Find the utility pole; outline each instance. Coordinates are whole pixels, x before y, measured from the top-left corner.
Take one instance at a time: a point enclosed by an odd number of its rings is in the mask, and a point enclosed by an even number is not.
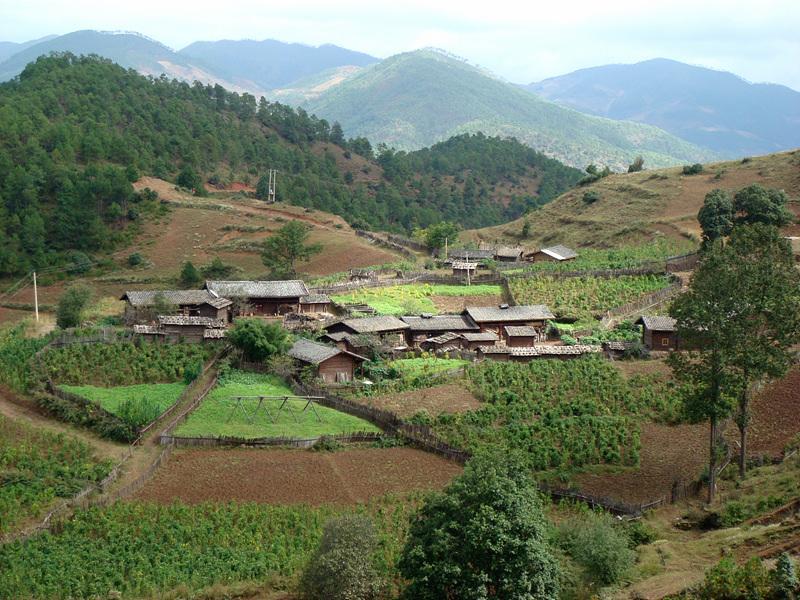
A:
[[[36,273],[34,270],[33,275],[34,298],[35,312],[35,317],[37,322],[39,322],[38,294],[37,281]]]
[[[445,252],[444,259],[447,260],[448,256],[448,239],[446,236],[445,241]]]
[[[275,203],[276,201],[277,169],[270,169],[269,172],[268,198],[267,199],[268,203]]]
[[[468,288],[471,284],[470,277],[470,270],[469,255],[467,251],[466,256],[466,264],[467,280],[467,284]]]

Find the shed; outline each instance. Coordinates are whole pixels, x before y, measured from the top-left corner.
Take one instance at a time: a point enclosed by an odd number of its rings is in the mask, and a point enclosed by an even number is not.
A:
[[[119,299],[126,302],[125,314],[128,322],[145,321],[152,321],[156,315],[152,314],[157,305],[161,308],[164,303],[175,307],[175,313],[190,316],[200,316],[228,320],[232,300],[204,290],[158,290],[126,291]]]
[[[602,342],[602,349],[608,358],[615,359],[624,357],[625,353],[631,346],[631,342],[617,341],[611,340],[613,341],[606,341]]]
[[[462,333],[461,335],[464,340],[464,348],[470,350],[475,350],[479,347],[484,346],[482,347],[494,346],[499,341],[499,337],[494,331],[486,331],[484,332],[472,332]]]
[[[522,260],[524,251],[521,247],[499,246],[494,251],[494,258],[499,262],[517,262]]]
[[[497,334],[499,338],[506,339],[505,326],[531,326],[543,331],[546,325],[546,321],[556,318],[546,305],[530,305],[512,306],[503,303],[497,307],[469,307],[465,309],[464,314],[470,317],[479,327],[481,331],[491,331]]]
[[[316,374],[324,383],[345,383],[353,380],[356,368],[364,362],[366,358],[354,353],[301,338],[297,340],[287,354],[298,362],[314,367]]]
[[[554,261],[558,262],[576,259],[578,255],[576,251],[563,245],[556,245],[551,247],[543,248],[527,256],[527,258],[533,262],[539,262]]]
[[[284,281],[206,281],[205,289],[219,296],[237,300],[249,306],[246,314],[271,316],[280,315],[290,312],[301,312],[301,300],[304,296],[308,296],[309,292],[304,282],[299,280],[286,280]]]
[[[178,340],[193,342],[200,342],[206,339],[213,339],[206,336],[206,331],[214,329],[224,330],[226,323],[224,319],[215,319],[208,317],[176,315],[162,315],[158,317],[158,327],[168,338]]]
[[[477,262],[458,261],[453,261],[451,265],[453,275],[462,277],[473,276],[477,270],[478,264]]]
[[[425,312],[417,316],[404,316],[399,318],[409,326],[406,335],[408,345],[412,346],[417,345],[431,337],[447,332],[478,332],[480,327],[465,315],[432,315]]]
[[[428,351],[443,352],[459,350],[464,346],[464,340],[461,334],[454,332],[447,332],[440,335],[426,339],[419,344],[422,349]]]
[[[653,351],[666,351],[678,349],[679,343],[677,332],[676,320],[668,316],[642,316],[634,323],[642,325],[642,341],[646,348]]]
[[[300,298],[300,312],[308,314],[330,313],[331,298],[326,294],[309,294]]]
[[[487,249],[472,249],[457,248],[449,250],[446,257],[444,258],[445,262],[462,261],[474,261],[476,262],[493,259],[494,255],[494,251]]]
[[[545,336],[544,331],[531,326],[513,326],[509,325],[504,328],[506,342],[508,346],[520,347],[531,346],[543,340]]]

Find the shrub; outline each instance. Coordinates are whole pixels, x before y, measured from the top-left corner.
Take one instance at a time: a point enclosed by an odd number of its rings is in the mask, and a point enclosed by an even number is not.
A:
[[[797,598],[800,593],[800,583],[798,579],[794,562],[788,554],[784,552],[779,557],[772,575],[773,587],[778,597],[791,600]]]
[[[144,259],[142,255],[138,252],[134,252],[128,256],[127,261],[128,266],[132,267],[136,267],[141,265],[144,263]]]
[[[699,163],[696,163],[692,165],[685,165],[682,170],[684,175],[692,175],[701,173],[703,170],[703,165]]]
[[[160,409],[158,403],[146,396],[138,399],[129,398],[123,401],[119,406],[117,414],[123,421],[137,431],[153,421],[160,415]]]
[[[643,170],[644,160],[642,156],[637,156],[634,160],[628,167],[628,173],[639,172]]]
[[[192,262],[186,261],[183,265],[179,277],[179,282],[182,287],[190,288],[196,286],[202,281],[202,277],[200,273],[193,264]]]
[[[56,320],[58,327],[63,329],[80,326],[83,316],[92,295],[92,289],[83,284],[74,284],[65,290],[58,302],[56,313]]]
[[[759,558],[753,557],[744,566],[740,567],[730,558],[724,558],[707,572],[705,579],[697,591],[696,597],[701,600],[743,600],[751,598],[772,598],[772,587],[769,573]]]
[[[569,346],[573,346],[577,344],[578,342],[576,338],[570,335],[566,334],[560,336],[560,339],[563,344]]]
[[[239,269],[233,265],[226,264],[217,256],[209,264],[202,267],[200,271],[203,276],[208,279],[225,279],[230,277],[236,273]]]
[[[600,194],[595,191],[588,191],[583,194],[582,200],[586,204],[592,204],[600,200]]]
[[[202,372],[203,368],[203,362],[199,359],[187,365],[184,369],[183,376],[184,382],[188,385],[190,384],[198,378]]]
[[[278,323],[266,323],[259,319],[249,318],[247,319],[237,319],[227,334],[228,341],[241,351],[246,359],[255,362],[262,362],[274,356],[285,354],[291,346],[286,330]]]
[[[334,452],[343,448],[343,444],[338,441],[335,437],[323,435],[311,446],[311,451],[326,452]]]
[[[300,590],[302,597],[312,600],[324,598],[332,600],[369,600],[378,597],[384,587],[384,583],[378,574],[375,564],[374,555],[378,541],[372,522],[366,516],[350,515],[331,519],[325,526],[319,547],[309,561],[301,577]]]
[[[649,357],[649,351],[639,338],[631,342],[623,352],[623,359],[644,359]]]

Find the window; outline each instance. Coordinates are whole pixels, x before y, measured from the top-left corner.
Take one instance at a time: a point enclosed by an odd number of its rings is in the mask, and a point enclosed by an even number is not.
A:
[[[668,346],[670,345],[670,341],[669,337],[662,337],[661,342],[663,347],[664,346]]]

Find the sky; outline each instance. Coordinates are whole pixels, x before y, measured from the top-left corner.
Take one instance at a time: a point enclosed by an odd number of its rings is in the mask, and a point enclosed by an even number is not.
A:
[[[331,43],[381,57],[429,46],[445,49],[512,82],[527,83],[587,67],[613,63],[627,63],[661,57],[732,72],[750,81],[782,83],[800,91],[800,0],[721,1],[675,0],[604,1],[564,0],[546,2],[497,0],[479,2],[471,0],[335,0],[226,0],[179,2],[164,0],[111,1],[107,0],[23,0],[0,0],[0,41],[21,41],[83,29],[137,31],[177,49],[199,40],[238,39],[274,39],[315,45]]]

